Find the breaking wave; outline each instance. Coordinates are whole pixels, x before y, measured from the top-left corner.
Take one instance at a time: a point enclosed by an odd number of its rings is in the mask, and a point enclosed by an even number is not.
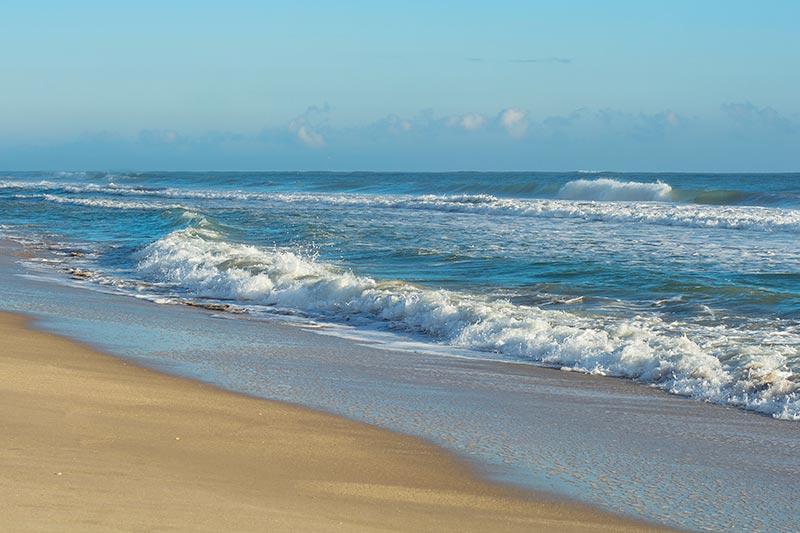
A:
[[[435,342],[589,373],[631,378],[674,393],[716,403],[739,406],[779,418],[800,420],[800,387],[796,368],[789,367],[799,361],[800,331],[739,331],[722,326],[713,328],[687,324],[667,323],[654,316],[625,319],[591,316],[527,306],[452,291],[428,289],[399,281],[378,281],[302,255],[288,249],[267,249],[226,241],[222,233],[204,228],[186,228],[175,231],[138,252],[138,273],[148,281],[179,294],[201,299],[212,298],[256,305],[299,310],[323,320],[387,327],[398,332],[418,333]]]
[[[169,204],[154,202],[125,201],[101,198],[81,198],[58,196],[50,194],[44,194],[34,196],[51,202],[109,209],[157,210],[174,209],[188,210],[188,207],[177,204]]]
[[[193,190],[121,186],[115,184],[61,185],[45,181],[36,183],[0,182],[0,188],[15,187],[25,189],[59,190],[71,194],[99,194],[110,196],[136,197],[142,200],[141,208],[145,208],[147,198],[176,200],[261,202],[302,203],[360,208],[425,210],[490,215],[503,215],[544,218],[559,218],[697,228],[712,228],[761,231],[800,231],[800,210],[769,207],[733,205],[710,205],[656,201],[674,193],[668,184],[662,183],[649,183],[621,182],[609,179],[577,180],[567,183],[559,193],[560,199],[525,199],[501,198],[486,194],[440,195],[394,195],[343,193],[272,193],[219,190]],[[79,199],[62,197],[64,202],[84,202],[96,205],[106,202],[108,207],[124,207],[106,198]],[[164,208],[164,204],[157,204],[156,208]]]
[[[599,201],[670,201],[672,197],[672,186],[659,181],[655,183],[625,182],[607,178],[601,178],[593,180],[582,179],[568,182],[560,190],[558,194],[559,198],[570,200]]]
[[[349,206],[417,209],[495,215],[511,215],[544,218],[572,218],[585,220],[703,228],[739,229],[767,231],[800,231],[800,211],[762,207],[740,206],[711,206],[683,204],[630,202],[586,202],[566,200],[523,200],[498,198],[488,195],[439,196],[431,195],[412,197],[353,195],[333,195],[322,197],[315,197],[308,195],[287,194],[272,196],[283,201],[305,201],[312,200]]]

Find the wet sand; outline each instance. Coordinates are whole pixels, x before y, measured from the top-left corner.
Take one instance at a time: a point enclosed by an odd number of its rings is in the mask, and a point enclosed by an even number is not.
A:
[[[0,464],[0,517],[2,530],[71,531],[145,530],[244,531],[284,530],[403,531],[661,531],[655,527],[547,496],[508,488],[477,479],[467,464],[424,441],[301,407],[234,394],[201,383],[144,369],[65,339],[31,329],[22,317],[0,312]]]

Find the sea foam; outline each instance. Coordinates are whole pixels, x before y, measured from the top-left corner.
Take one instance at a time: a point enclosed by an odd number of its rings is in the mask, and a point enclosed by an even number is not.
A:
[[[133,204],[114,204],[109,197],[135,197],[145,202],[148,198],[176,200],[253,202],[261,204],[282,203],[327,205],[367,209],[402,209],[521,217],[575,219],[591,221],[737,230],[795,232],[800,231],[800,210],[758,206],[724,205],[709,205],[669,201],[675,194],[670,185],[662,182],[646,183],[601,178],[593,180],[578,179],[568,182],[559,191],[555,199],[502,198],[487,194],[419,195],[395,195],[348,193],[274,193],[233,190],[190,190],[165,187],[159,188],[119,185],[115,183],[99,184],[59,184],[44,180],[37,182],[0,181],[0,188],[38,189],[44,192],[61,191],[75,195],[89,194],[106,196],[91,199],[67,198],[61,201],[125,208]],[[152,208],[164,208],[164,204],[157,204]],[[148,208],[140,202],[139,208]]]
[[[590,373],[632,378],[675,393],[717,403],[740,406],[780,418],[800,420],[800,394],[796,374],[788,367],[790,361],[798,361],[799,332],[788,333],[779,344],[766,338],[774,332],[738,331],[722,327],[706,328],[692,324],[669,324],[654,316],[625,319],[584,315],[515,304],[452,291],[428,289],[399,281],[378,281],[302,255],[290,249],[267,249],[226,241],[222,233],[202,228],[188,228],[174,231],[138,253],[138,272],[150,281],[196,298],[215,298],[265,306],[301,310],[318,319],[386,327],[394,331],[421,334],[438,343]]]
[[[47,201],[58,203],[78,205],[90,207],[96,207],[106,209],[115,209],[154,210],[177,209],[183,209],[187,210],[190,208],[177,204],[168,204],[157,202],[143,202],[116,200],[104,198],[81,198],[60,196],[48,194],[38,196]]]
[[[612,194],[614,187],[599,190],[576,188],[573,194],[578,195],[594,191],[593,200],[561,199],[522,199],[500,198],[488,194],[438,195],[381,195],[350,193],[262,193],[238,191],[212,191],[165,188],[160,189],[106,185],[67,185],[58,187],[71,194],[91,193],[112,196],[129,196],[177,200],[233,200],[241,202],[312,204],[362,208],[426,210],[430,211],[544,218],[563,218],[605,222],[634,223],[651,225],[762,231],[800,231],[800,210],[750,206],[684,204],[652,201],[670,188],[665,184],[631,184],[634,182],[614,182],[624,186],[616,193],[618,198],[647,197],[648,201],[599,201],[600,196]],[[55,188],[50,182],[41,182],[37,185],[42,189]],[[569,183],[578,183],[585,180],[578,180]]]

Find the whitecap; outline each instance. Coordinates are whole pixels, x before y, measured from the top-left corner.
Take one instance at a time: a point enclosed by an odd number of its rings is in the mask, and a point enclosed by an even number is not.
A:
[[[800,420],[800,387],[788,363],[799,358],[800,336],[792,334],[780,344],[762,339],[769,333],[666,323],[656,316],[623,319],[543,309],[451,291],[427,289],[399,281],[379,281],[281,248],[268,249],[226,241],[223,234],[204,228],[189,228],[175,231],[142,250],[138,256],[138,272],[155,283],[198,298],[211,298],[301,310],[318,319],[341,322],[352,316],[359,323],[382,324],[393,331],[418,333],[437,343],[595,374],[632,378],[675,393],[706,401],[743,407],[780,418]]]

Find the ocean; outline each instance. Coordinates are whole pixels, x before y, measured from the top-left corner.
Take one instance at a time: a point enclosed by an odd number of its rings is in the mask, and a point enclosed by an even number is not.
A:
[[[98,334],[76,313],[72,325],[56,320],[58,302],[44,289],[8,289],[3,307],[51,316],[51,328],[123,355],[248,393],[307,405],[427,438],[478,461],[505,481],[568,495],[622,513],[696,529],[788,532],[800,518],[797,501],[800,404],[800,174],[635,174],[604,172],[538,173],[206,173],[0,172],[0,236],[25,247],[18,278],[52,287],[77,310],[76,289],[99,299],[127,297],[137,312],[162,317],[158,326],[132,326],[132,318],[106,318],[111,325]],[[619,425],[632,433],[641,450],[614,433],[578,436],[576,418],[585,419],[587,431]],[[546,393],[550,415],[525,410],[526,403]],[[616,418],[615,402],[638,414],[636,420]],[[531,430],[558,409],[550,430]],[[332,360],[313,347],[320,344],[339,354]],[[747,484],[733,461],[747,461]],[[705,452],[718,470],[711,484]],[[284,354],[265,364],[266,352]]]

